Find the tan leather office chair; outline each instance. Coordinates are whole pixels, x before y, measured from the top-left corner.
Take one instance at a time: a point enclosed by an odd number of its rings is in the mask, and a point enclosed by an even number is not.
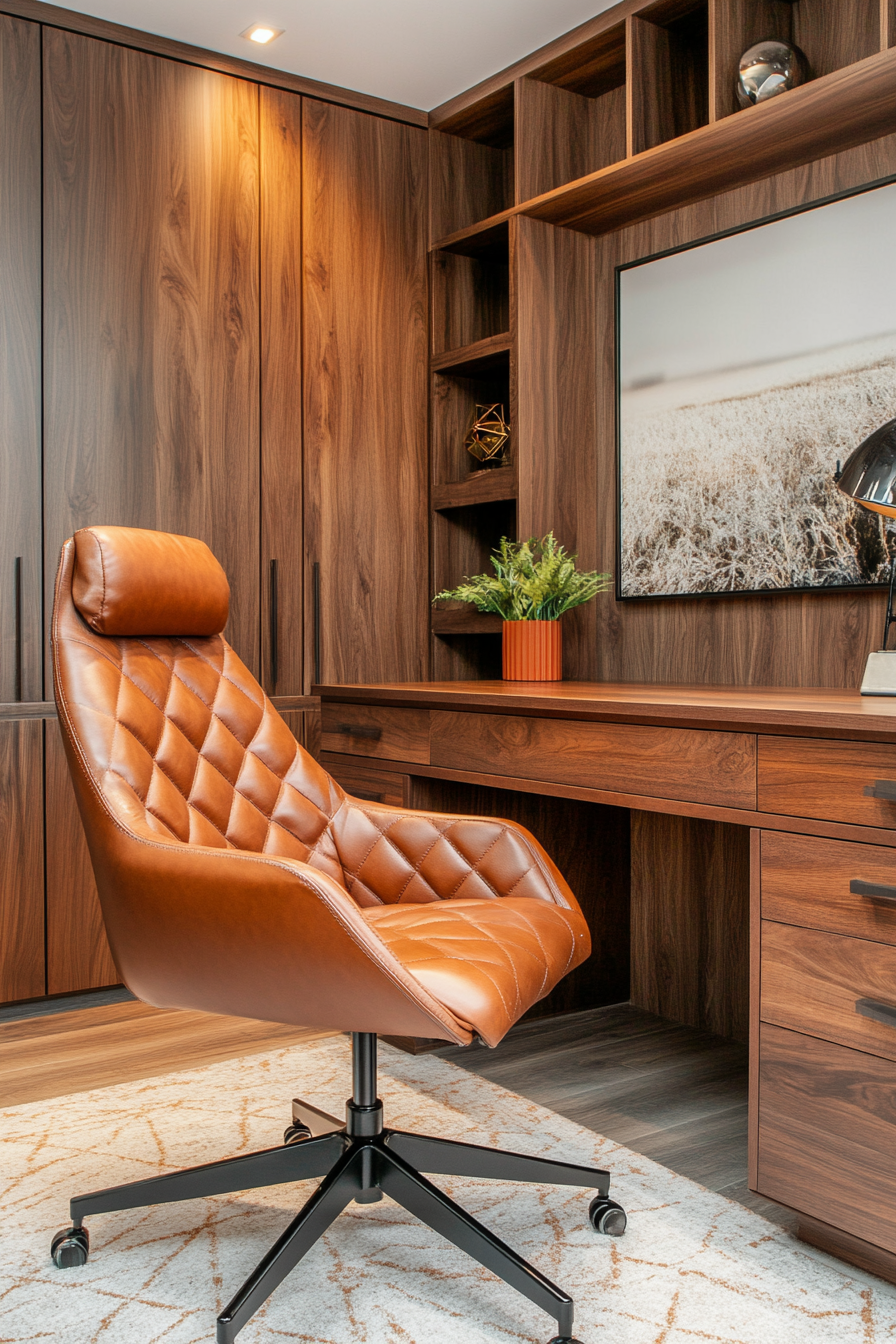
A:
[[[596,1230],[619,1234],[626,1215],[608,1196],[609,1175],[602,1171],[385,1129],[376,1090],[376,1033],[419,1035],[467,1045],[477,1036],[494,1047],[519,1017],[590,953],[589,932],[574,897],[533,836],[510,822],[408,811],[350,798],[298,744],[256,681],[221,636],[230,602],[226,576],[206,545],[194,539],[135,529],[97,526],[79,531],[63,548],[57,580],[52,636],[56,701],[70,768],[89,844],[111,948],[125,983],[147,1003],[353,1032],[353,1089],[345,1124],[297,1101],[282,1147],[75,1198],[71,1202],[72,1226],[54,1237],[52,1256],[59,1267],[85,1263],[89,1247],[84,1216],[323,1176],[315,1193],[217,1320],[217,1344],[227,1344],[349,1202],[391,1197],[522,1292],[559,1322],[555,1344],[572,1341],[573,1301],[418,1173],[446,1174],[596,1187],[590,1215]]]

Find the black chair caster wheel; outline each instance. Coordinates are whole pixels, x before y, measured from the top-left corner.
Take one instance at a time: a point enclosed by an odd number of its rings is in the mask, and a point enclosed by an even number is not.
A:
[[[618,1203],[607,1196],[598,1195],[591,1202],[589,1206],[589,1219],[594,1229],[601,1234],[615,1236],[620,1236],[625,1232],[627,1224],[627,1215]]]
[[[312,1137],[311,1131],[306,1125],[299,1123],[291,1123],[284,1132],[284,1144],[289,1145],[301,1142]]]
[[[549,1344],[581,1344],[581,1342],[569,1336],[554,1336],[549,1342]]]
[[[56,1233],[51,1242],[51,1257],[57,1268],[63,1269],[82,1266],[87,1263],[89,1252],[89,1237],[87,1229],[83,1226],[78,1228],[71,1227],[63,1229]]]

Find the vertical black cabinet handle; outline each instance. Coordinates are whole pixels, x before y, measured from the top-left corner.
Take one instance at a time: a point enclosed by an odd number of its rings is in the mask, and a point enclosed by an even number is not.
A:
[[[870,797],[890,801],[896,801],[896,781],[892,780],[876,780],[873,785],[867,785],[863,790],[864,795]]]
[[[873,999],[864,998],[855,1001],[855,1011],[865,1017],[891,1027],[896,1027],[896,1007]]]
[[[320,599],[320,562],[314,562],[312,568],[312,606],[313,628],[313,682],[319,685],[321,676],[321,635],[320,626],[321,622]]]
[[[278,614],[278,559],[271,559],[269,570],[269,631],[270,653],[270,678],[272,691],[275,691],[278,679],[278,631],[279,627]]]
[[[22,557],[16,557],[14,561],[14,698],[15,702],[21,702],[23,690],[23,640],[22,617]]]

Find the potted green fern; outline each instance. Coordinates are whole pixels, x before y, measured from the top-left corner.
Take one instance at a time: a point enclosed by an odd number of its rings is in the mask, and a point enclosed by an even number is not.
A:
[[[503,620],[502,652],[504,680],[562,680],[562,658],[560,618],[565,612],[588,601],[609,587],[611,575],[594,572],[579,572],[576,567],[577,555],[568,553],[549,532],[545,537],[513,542],[504,537],[490,559],[495,574],[486,573],[466,578],[458,587],[437,593],[432,601],[453,600],[471,603],[480,612],[500,615]]]

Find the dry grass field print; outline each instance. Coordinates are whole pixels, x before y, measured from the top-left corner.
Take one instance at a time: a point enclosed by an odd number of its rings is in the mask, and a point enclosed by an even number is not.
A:
[[[896,186],[888,186],[620,272],[619,288],[620,358],[619,370],[620,588],[624,597],[799,589],[880,583],[888,573],[890,541],[881,520],[852,504],[835,486],[835,468],[866,436],[896,414],[896,276],[892,240],[896,235]]]

